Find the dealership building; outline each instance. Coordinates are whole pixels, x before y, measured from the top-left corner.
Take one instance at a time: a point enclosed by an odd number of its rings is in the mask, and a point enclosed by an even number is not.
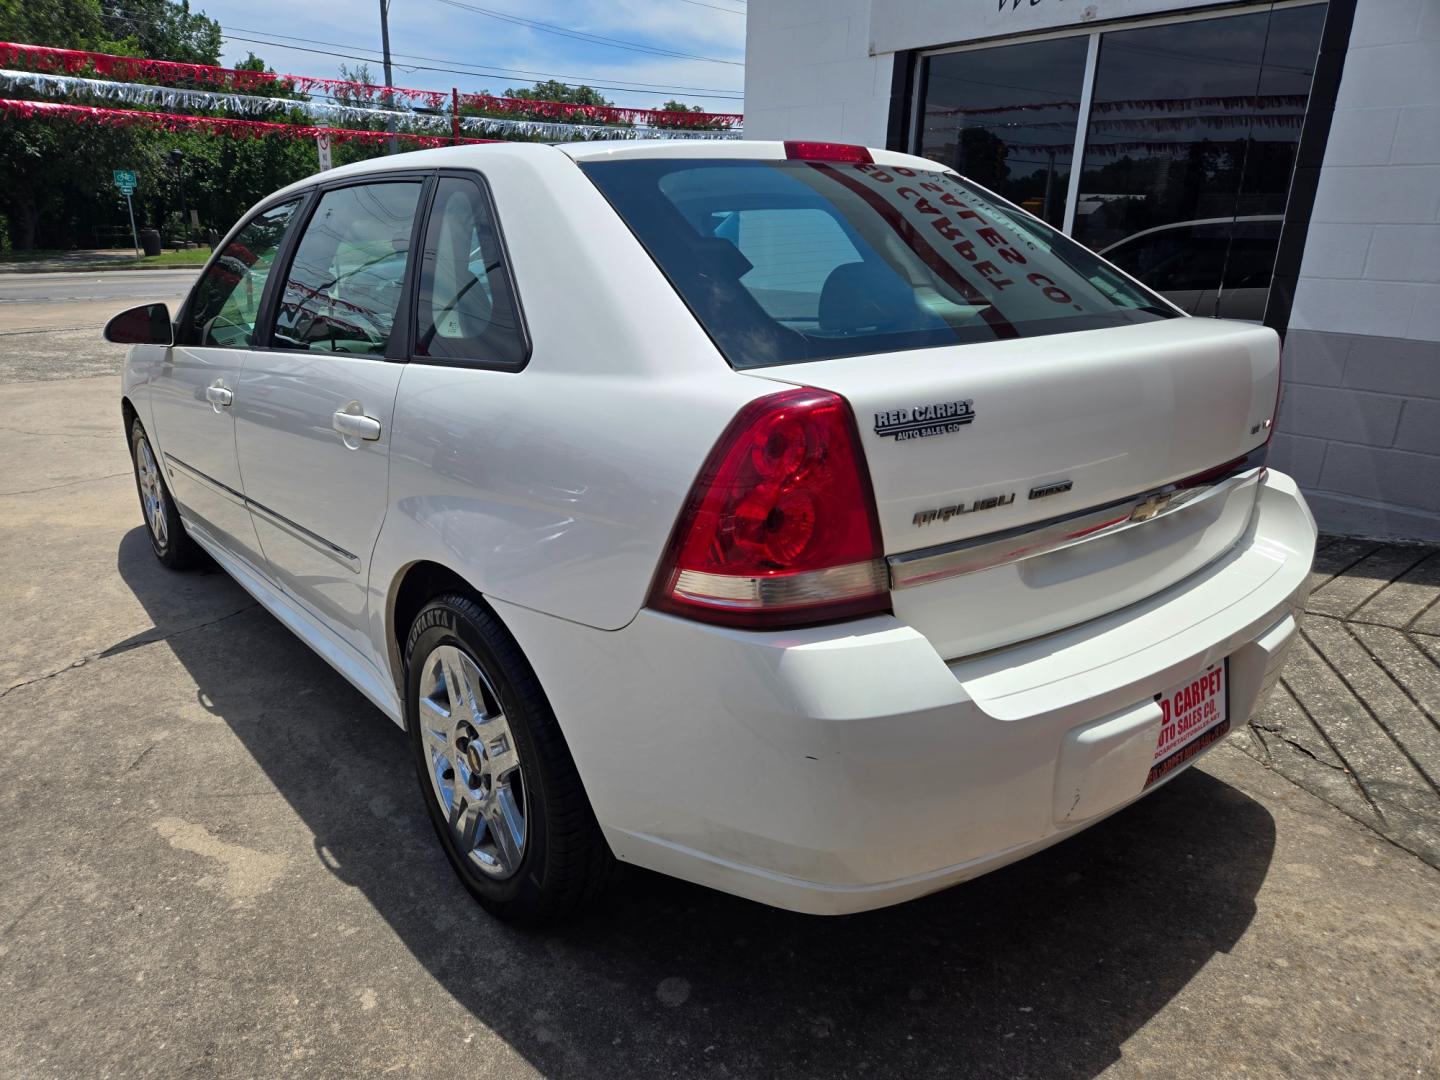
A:
[[[1330,531],[1440,541],[1440,0],[1288,0],[1269,4],[1123,0],[751,0],[747,24],[746,137],[859,143],[922,154],[994,189],[1112,260],[1195,315],[1262,320],[1283,335],[1283,391],[1270,461],[1303,484],[1322,527]]]

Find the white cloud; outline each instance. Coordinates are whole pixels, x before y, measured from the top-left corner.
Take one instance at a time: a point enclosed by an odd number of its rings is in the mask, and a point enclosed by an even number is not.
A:
[[[449,7],[434,0],[395,0],[390,9],[391,53],[441,58],[469,66],[515,69],[569,76],[563,81],[608,85],[647,83],[742,92],[744,68],[734,65],[653,55],[584,42]],[[473,0],[480,6],[580,31],[723,60],[743,60],[745,18],[677,0],[533,0],[522,6],[515,0]],[[227,27],[241,27],[260,33],[237,36],[287,35],[293,46],[340,52],[348,50],[321,43],[336,42],[379,56],[378,0],[333,0],[322,7],[301,7],[288,0],[204,0],[196,5]],[[455,84],[464,92],[528,85],[544,75],[535,74],[460,75],[419,70],[417,65],[446,67],[446,63],[395,57],[395,83],[427,89],[446,89]],[[226,60],[238,60],[252,49],[277,70],[297,74],[334,75],[339,65],[356,61],[276,46],[231,40],[226,47]],[[717,111],[739,111],[740,101],[664,89],[635,91],[604,90],[605,95],[625,105],[654,105],[671,96]],[[705,0],[716,5],[738,7],[736,0]],[[380,63],[371,61],[370,68],[380,78]]]

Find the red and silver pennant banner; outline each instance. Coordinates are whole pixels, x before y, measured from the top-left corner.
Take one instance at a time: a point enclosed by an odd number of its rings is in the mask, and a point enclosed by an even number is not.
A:
[[[169,87],[0,68],[0,91],[20,88],[54,97],[83,96],[130,106],[166,109],[223,110],[245,116],[277,118],[298,111],[314,119],[347,124],[395,121],[405,129],[442,132],[451,132],[452,119],[446,115],[381,109],[303,99],[261,97],[210,90]],[[461,130],[480,136],[520,135],[552,141],[607,139],[736,139],[741,133],[727,130],[669,130],[643,126],[626,127],[471,116],[461,118]]]
[[[450,103],[447,92],[383,86],[342,80],[239,70],[206,65],[126,57],[87,51],[63,49],[20,43],[0,42],[0,66],[74,75],[89,72],[123,81],[147,81],[170,84],[180,82],[240,92],[270,87],[378,104],[387,99],[438,111]],[[488,112],[540,117],[544,120],[653,126],[668,129],[738,130],[743,124],[742,114],[674,112],[606,106],[590,106],[479,95],[463,95],[462,102]]]
[[[152,112],[128,109],[115,109],[30,100],[0,99],[0,115],[15,116],[25,119],[57,119],[109,127],[140,126],[170,131],[194,131],[239,138],[277,134],[309,141],[319,135],[327,135],[334,142],[355,142],[380,143],[392,137],[390,133],[382,131],[335,128],[275,122]],[[423,147],[449,146],[453,141],[450,136],[433,136],[402,132],[394,136],[404,142]],[[482,143],[496,140],[461,138],[461,143]]]

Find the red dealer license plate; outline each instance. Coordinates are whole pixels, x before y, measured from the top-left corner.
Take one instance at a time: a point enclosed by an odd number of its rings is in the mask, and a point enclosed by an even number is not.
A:
[[[1229,730],[1226,662],[1222,661],[1156,697],[1162,711],[1162,724],[1151,766],[1144,786],[1148,788],[1188,762],[1223,737]]]

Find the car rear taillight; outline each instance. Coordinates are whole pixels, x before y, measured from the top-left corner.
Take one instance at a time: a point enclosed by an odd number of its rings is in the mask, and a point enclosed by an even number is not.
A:
[[[784,145],[787,159],[792,160],[837,162],[860,163],[872,163],[873,159],[866,146],[812,141],[785,141]]]
[[[704,621],[766,630],[889,611],[888,580],[873,495],[852,412],[842,397],[826,391],[804,388],[780,392],[755,400],[741,410],[712,451],[680,517],[652,593],[651,604],[658,609]]]

